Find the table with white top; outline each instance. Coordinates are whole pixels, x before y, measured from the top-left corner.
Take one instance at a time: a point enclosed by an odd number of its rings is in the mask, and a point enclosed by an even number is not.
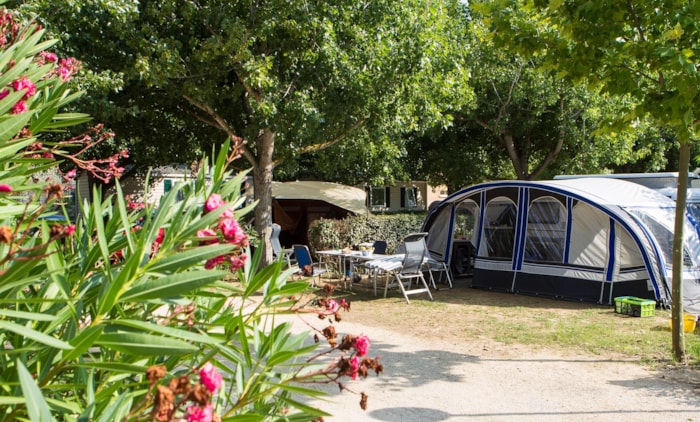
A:
[[[374,254],[370,251],[338,250],[328,250],[316,251],[317,255],[326,257],[337,260],[337,267],[343,280],[350,279],[350,288],[352,288],[352,272],[355,265],[361,262],[373,261],[387,256],[388,255]]]

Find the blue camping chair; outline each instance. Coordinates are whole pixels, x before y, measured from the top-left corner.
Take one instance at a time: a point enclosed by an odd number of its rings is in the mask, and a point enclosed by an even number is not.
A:
[[[305,245],[295,244],[293,246],[293,250],[299,270],[297,274],[304,277],[310,277],[312,281],[312,285],[316,286],[315,278],[317,278],[320,283],[320,275],[328,271],[325,263],[321,262],[314,262],[308,247]]]

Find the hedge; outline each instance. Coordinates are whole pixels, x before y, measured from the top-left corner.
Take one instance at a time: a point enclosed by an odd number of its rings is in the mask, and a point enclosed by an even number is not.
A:
[[[353,216],[340,220],[322,218],[313,222],[310,226],[308,231],[309,245],[312,252],[323,250],[343,248],[349,247],[355,249],[359,243],[368,243],[384,239],[387,243],[387,253],[393,253],[396,248],[402,241],[405,236],[411,233],[420,231],[426,215],[425,213],[412,213],[410,214],[376,215],[364,216]]]

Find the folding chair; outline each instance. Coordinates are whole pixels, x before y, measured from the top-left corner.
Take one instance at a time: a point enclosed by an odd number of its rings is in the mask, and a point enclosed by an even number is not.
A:
[[[271,233],[270,240],[274,259],[279,259],[281,255],[285,257],[284,258],[287,262],[288,266],[291,267],[292,263],[291,255],[293,254],[293,250],[283,248],[279,240],[279,236],[281,231],[281,226],[275,222],[271,226]]]
[[[328,271],[325,262],[313,262],[310,251],[306,245],[295,244],[292,249],[295,255],[297,264],[299,268],[298,275],[310,277],[312,281],[312,286],[316,286],[314,279],[317,277],[320,283],[320,275]]]
[[[428,270],[431,281],[432,286],[437,290],[435,280],[433,276],[433,272],[444,272],[448,283],[450,288],[453,288],[452,282],[452,278],[450,269],[444,261],[435,258],[433,254],[426,247],[424,260],[423,263],[423,267]]]
[[[405,237],[403,243],[405,254],[400,267],[394,274],[395,283],[389,283],[389,280],[385,285],[385,298],[389,287],[395,284],[398,286],[407,302],[410,303],[408,295],[427,293],[430,299],[433,300],[429,287],[423,275],[424,261],[426,249],[425,240],[427,233],[413,233]],[[413,280],[416,280],[417,288],[411,288]]]

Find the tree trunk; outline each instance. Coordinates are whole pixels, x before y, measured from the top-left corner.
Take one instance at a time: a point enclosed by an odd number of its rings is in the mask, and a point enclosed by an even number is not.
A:
[[[258,201],[257,205],[254,211],[255,223],[255,231],[261,235],[261,245],[264,253],[261,265],[266,265],[272,261],[272,250],[270,241],[272,218],[272,196],[271,192],[273,177],[273,158],[275,134],[270,128],[265,128],[256,139],[257,160],[253,170],[254,199]]]
[[[685,345],[683,327],[684,327],[683,314],[683,292],[682,288],[683,278],[683,230],[685,219],[686,202],[688,182],[688,172],[690,152],[690,145],[688,141],[681,141],[679,150],[679,175],[677,189],[672,263],[673,267],[672,278],[672,342],[673,354],[676,361],[680,362],[684,362],[685,358]]]

